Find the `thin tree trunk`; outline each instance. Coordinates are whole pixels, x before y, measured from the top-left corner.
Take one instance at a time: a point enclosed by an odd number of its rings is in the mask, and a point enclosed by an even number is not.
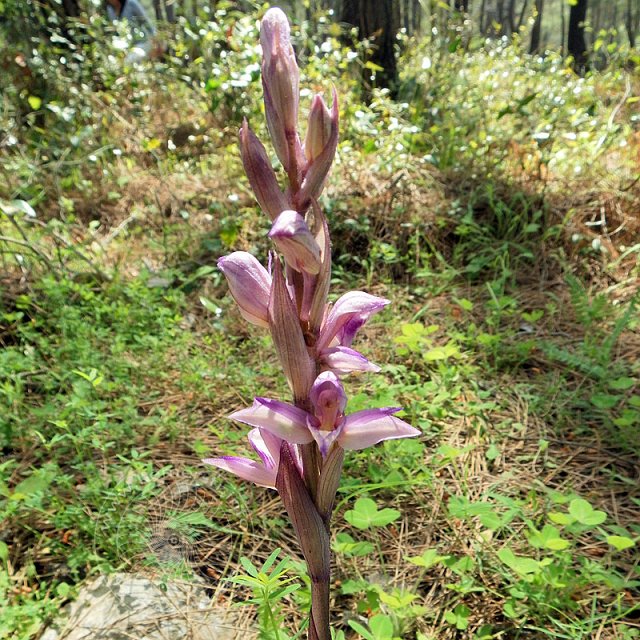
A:
[[[632,9],[632,4],[633,0],[627,0],[627,4],[625,24],[630,45],[632,48],[635,47],[636,31],[634,28],[634,23]],[[635,26],[637,27],[637,23]]]
[[[574,59],[574,65],[577,71],[582,72],[586,69],[587,59],[584,23],[586,19],[588,0],[577,0],[576,4],[571,6],[570,11],[567,44],[568,52]]]
[[[565,4],[565,0],[560,0],[561,25],[561,52],[563,56],[566,51],[566,25]]]
[[[393,97],[397,91],[398,75],[395,53],[395,42],[399,16],[393,0],[343,0],[341,21],[358,28],[358,39],[372,39],[374,48],[369,61],[383,69],[375,74],[374,86],[389,88]],[[364,86],[365,98],[369,97],[371,87],[370,80],[371,72],[365,69]]]
[[[157,22],[161,22],[163,19],[162,9],[161,7],[160,0],[153,0],[153,4],[155,16]]]
[[[544,0],[535,0],[535,12],[536,12],[534,24],[531,33],[530,47],[529,52],[533,54],[537,53],[540,48],[540,41],[542,21],[544,4]]]
[[[175,23],[176,19],[175,18],[175,0],[163,0],[164,6],[167,22],[171,23]]]
[[[526,11],[528,4],[528,0],[524,0],[518,20],[517,26],[517,30],[519,31],[523,24]]]
[[[509,31],[512,35],[516,31],[515,18],[515,4],[516,0],[509,0],[508,9],[508,17]]]

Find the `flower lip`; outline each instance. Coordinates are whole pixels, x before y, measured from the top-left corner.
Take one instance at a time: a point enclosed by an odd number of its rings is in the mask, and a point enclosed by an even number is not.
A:
[[[347,401],[346,395],[341,383],[335,374],[329,370],[318,375],[312,386],[309,397],[314,408],[314,413],[320,424],[320,429],[324,431],[330,431],[337,427],[343,416]]]

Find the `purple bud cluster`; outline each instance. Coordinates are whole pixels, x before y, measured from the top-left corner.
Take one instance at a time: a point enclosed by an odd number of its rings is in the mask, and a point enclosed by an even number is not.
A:
[[[272,144],[287,176],[287,187],[282,190],[263,144],[244,122],[239,135],[242,161],[257,202],[273,222],[269,235],[274,247],[268,270],[250,253],[237,251],[217,261],[243,317],[249,322],[268,329],[293,396],[293,403],[259,397],[251,407],[234,412],[229,418],[252,427],[247,437],[259,460],[232,456],[205,460],[210,464],[228,471],[245,480],[277,489],[294,527],[312,579],[312,603],[308,640],[330,640],[329,619],[329,524],[342,469],[344,450],[361,450],[385,440],[417,436],[420,432],[395,416],[399,408],[372,409],[345,414],[347,398],[339,377],[357,371],[378,372],[379,368],[350,346],[360,328],[390,301],[357,290],[346,293],[331,305],[328,300],[331,271],[331,247],[327,221],[318,203],[337,150],[339,117],[337,92],[333,89],[331,110],[319,94],[312,98],[303,145],[298,133],[299,71],[291,41],[288,19],[280,9],[268,9],[261,23],[262,79],[266,119]]]

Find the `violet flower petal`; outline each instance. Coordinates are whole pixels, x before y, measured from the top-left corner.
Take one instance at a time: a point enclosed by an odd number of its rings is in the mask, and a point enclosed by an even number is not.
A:
[[[353,321],[358,325],[356,331],[374,314],[391,302],[386,299],[377,297],[361,291],[352,291],[341,296],[332,307],[322,328],[316,347],[319,352],[330,346],[332,341],[348,322]]]
[[[256,258],[247,252],[237,251],[227,256],[219,258],[217,265],[226,277],[230,292],[238,305],[241,314],[250,323],[263,327],[268,327],[268,308],[272,279],[266,269],[260,264]]]
[[[242,409],[231,414],[229,418],[242,423],[265,430],[281,439],[294,444],[303,444],[311,442],[313,438],[307,427],[307,422],[309,414],[305,411],[287,403],[265,398],[256,398],[251,408]]]
[[[347,416],[338,439],[339,446],[347,450],[360,450],[374,445],[385,440],[419,436],[421,432],[402,420],[391,415],[397,412],[402,408],[379,408],[360,411]]]
[[[298,212],[291,210],[285,210],[278,215],[272,226],[269,236],[274,242],[276,246],[283,254],[288,265],[297,271],[302,271],[314,275],[319,273],[321,264],[321,253],[320,248],[302,216]]]
[[[219,458],[205,459],[203,462],[232,473],[242,479],[263,486],[275,489],[277,472],[277,468],[269,469],[259,463],[246,458],[228,456]]]
[[[310,201],[318,198],[323,190],[325,181],[334,159],[337,146],[339,133],[338,128],[338,107],[337,94],[334,88],[333,95],[333,104],[331,112],[327,115],[329,127],[328,136],[322,150],[314,159],[309,161],[299,192],[296,197],[296,208],[300,210],[306,210]]]
[[[249,127],[245,118],[239,134],[241,157],[245,171],[260,208],[269,215],[273,221],[281,211],[289,208],[287,198],[280,188],[266,151],[261,142]]]
[[[321,364],[335,373],[339,375],[345,375],[352,372],[359,371],[377,372],[380,371],[380,367],[372,363],[360,353],[348,347],[341,346],[326,349],[319,354]]]
[[[260,29],[260,40],[263,52],[262,79],[267,124],[276,152],[286,171],[289,172],[296,159],[291,153],[297,155],[300,144],[297,134],[298,107],[299,101],[299,72],[290,38],[290,27],[286,16],[283,11],[277,8],[271,8],[264,14]]]
[[[309,398],[314,408],[314,413],[319,422],[319,429],[326,431],[331,431],[335,429],[339,422],[341,422],[347,402],[347,398],[342,385],[336,375],[333,372],[327,371],[318,375],[312,386],[309,394]]]
[[[269,325],[275,348],[294,396],[294,402],[298,404],[306,401],[316,372],[316,365],[310,356],[299,321],[296,306],[289,294],[279,259],[275,259],[273,267],[273,279],[271,295],[269,301]]]

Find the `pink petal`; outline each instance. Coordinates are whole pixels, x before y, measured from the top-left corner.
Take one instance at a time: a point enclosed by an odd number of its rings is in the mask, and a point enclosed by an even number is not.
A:
[[[294,444],[303,444],[311,442],[313,438],[307,427],[307,420],[310,416],[307,412],[292,405],[279,401],[262,398],[256,398],[251,408],[244,409],[234,412],[228,418],[265,430],[278,437]]]
[[[363,371],[376,372],[380,371],[380,367],[372,363],[360,353],[348,347],[341,346],[326,349],[319,354],[321,363],[336,374],[341,375],[356,371]]]
[[[342,419],[347,400],[344,390],[338,378],[333,372],[328,371],[322,373],[317,377],[312,386],[309,397],[314,408],[314,413],[320,424],[320,429],[327,431],[332,431]]]
[[[375,313],[391,302],[388,300],[371,295],[361,291],[353,291],[345,294],[338,299],[331,309],[321,332],[317,345],[317,350],[321,351],[330,346],[331,342],[344,327],[350,322],[354,322],[358,325],[353,332],[352,339],[358,329]],[[350,343],[342,346],[349,346]]]
[[[248,434],[248,438],[251,445],[254,450],[260,457],[265,467],[276,469],[279,463],[280,454],[280,450],[282,439],[265,430],[254,428]]]
[[[237,250],[228,256],[222,257],[217,262],[219,268],[226,277],[231,294],[235,300],[243,317],[248,321],[259,326],[268,327],[268,306],[272,279],[266,269],[260,264],[256,258],[247,252]]]
[[[420,431],[392,415],[402,408],[380,408],[360,411],[346,417],[342,430],[338,438],[338,442],[343,449],[350,450],[360,450],[376,444],[384,440],[420,436]]]
[[[309,274],[318,274],[321,266],[321,253],[320,248],[302,216],[298,212],[291,210],[285,210],[278,215],[272,226],[269,236],[283,254],[288,265],[297,271],[303,271]]]
[[[202,460],[206,463],[230,472],[244,480],[252,482],[259,485],[271,488],[275,488],[277,468],[268,469],[259,463],[246,458],[234,457],[223,457]]]

